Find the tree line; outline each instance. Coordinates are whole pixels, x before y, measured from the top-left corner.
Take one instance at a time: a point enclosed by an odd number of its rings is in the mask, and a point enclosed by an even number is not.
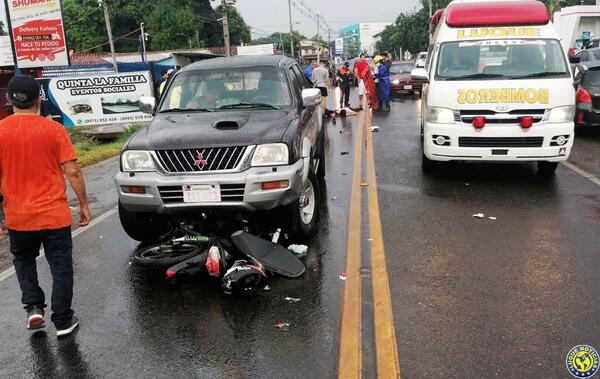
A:
[[[387,27],[380,35],[380,41],[377,46],[378,50],[392,52],[407,51],[413,54],[423,51],[427,51],[429,40],[429,0],[421,0],[421,4],[420,8],[410,12],[402,13],[397,17],[393,24]],[[547,5],[549,14],[551,15],[562,7],[580,5],[581,0],[542,0]],[[451,0],[433,0],[433,10],[441,9],[447,6]],[[585,0],[584,5],[594,5],[596,0]]]
[[[111,24],[117,52],[137,52],[140,44],[139,32],[124,36],[140,27],[140,23],[144,22],[146,31],[149,35],[147,45],[149,50],[169,50],[223,46],[223,32],[221,20],[222,10],[221,6],[213,8],[212,3],[216,0],[103,0],[108,2]],[[62,0],[65,27],[69,48],[77,52],[87,51],[92,52],[105,52],[109,50],[104,14],[98,5],[97,0]],[[251,39],[250,28],[234,6],[226,6],[229,20],[231,45],[249,43]]]

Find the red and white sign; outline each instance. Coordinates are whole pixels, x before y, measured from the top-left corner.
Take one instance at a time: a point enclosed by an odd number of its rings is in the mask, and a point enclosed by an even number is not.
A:
[[[31,68],[61,66],[68,66],[69,62],[64,30],[60,0],[8,0],[8,15],[11,21],[13,41],[16,53],[19,68]]]

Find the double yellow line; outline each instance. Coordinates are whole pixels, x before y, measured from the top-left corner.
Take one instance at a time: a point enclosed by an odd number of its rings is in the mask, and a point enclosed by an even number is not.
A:
[[[366,110],[366,130],[365,134],[364,112],[360,113],[354,152],[351,204],[349,215],[347,250],[346,283],[344,291],[340,338],[340,354],[338,373],[338,378],[362,378],[362,357],[361,298],[362,294],[360,268],[361,264],[362,244],[361,234],[363,145],[366,151],[366,160],[369,228],[374,312],[375,345],[377,364],[377,374],[379,378],[400,378],[400,372],[389,286],[377,191],[376,173],[371,129],[372,123],[372,112]]]

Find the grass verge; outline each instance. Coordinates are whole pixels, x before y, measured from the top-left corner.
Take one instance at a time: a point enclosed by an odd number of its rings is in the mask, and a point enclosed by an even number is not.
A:
[[[129,137],[137,131],[141,127],[138,125],[130,125],[118,139],[112,142],[102,143],[87,135],[80,133],[80,130],[76,130],[70,131],[71,138],[78,158],[78,162],[81,167],[89,166],[104,160],[118,155],[123,145]]]

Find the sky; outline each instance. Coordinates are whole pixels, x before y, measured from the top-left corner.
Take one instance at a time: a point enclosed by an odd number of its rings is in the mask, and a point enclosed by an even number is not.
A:
[[[367,0],[302,0],[304,4],[325,18],[330,27],[337,33],[343,26],[364,22],[393,22],[400,13],[412,10],[419,4],[420,0],[379,0],[378,2]],[[268,34],[278,31],[284,31],[289,32],[288,0],[237,0],[237,8],[248,25]],[[313,37],[317,31],[316,21],[309,19],[300,13],[296,8],[292,7],[292,18],[294,22],[301,22],[297,25],[293,28],[308,37]],[[253,34],[253,37],[260,37],[260,34]],[[297,4],[298,0],[291,0]]]

